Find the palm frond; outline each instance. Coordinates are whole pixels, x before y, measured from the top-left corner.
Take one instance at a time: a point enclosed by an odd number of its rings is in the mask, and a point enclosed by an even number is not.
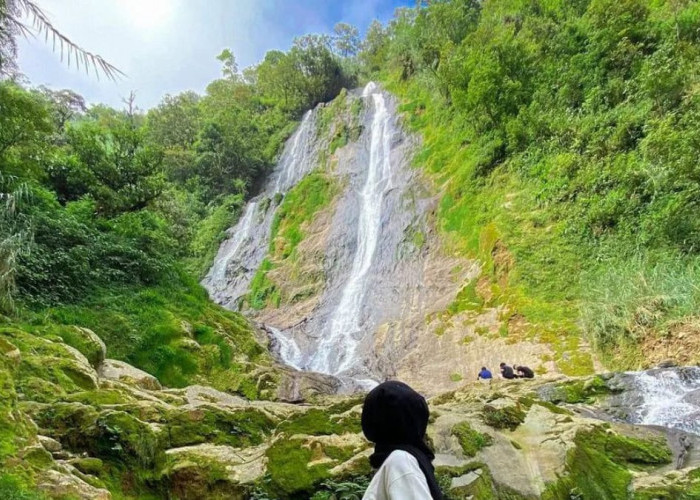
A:
[[[126,75],[99,55],[85,50],[55,28],[47,16],[33,0],[15,0],[16,10],[31,20],[31,27],[22,22],[19,17],[7,12],[5,21],[15,28],[19,33],[26,37],[33,36],[43,36],[47,45],[50,40],[55,53],[60,49],[61,61],[66,60],[69,67],[74,63],[79,70],[82,66],[87,74],[92,67],[98,79],[101,73],[111,80],[115,80]]]

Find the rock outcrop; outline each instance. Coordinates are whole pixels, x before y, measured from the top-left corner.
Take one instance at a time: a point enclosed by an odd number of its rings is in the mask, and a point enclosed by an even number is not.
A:
[[[325,377],[291,371],[280,376],[298,381],[298,389],[281,394],[301,394],[305,404],[252,400],[199,384],[179,389],[163,389],[155,378],[122,362],[105,360],[98,373],[81,353],[64,345],[14,329],[1,331],[0,376],[3,381],[0,417],[1,428],[12,429],[10,440],[1,433],[3,462],[7,474],[21,473],[33,487],[53,498],[109,499],[114,491],[121,498],[330,498],[341,491],[361,495],[372,473],[368,459],[372,447],[360,433],[361,396],[321,396],[317,389],[333,382]],[[614,415],[603,412],[605,399],[615,402],[625,390],[617,376],[579,378],[467,384],[429,399],[432,416],[427,435],[436,453],[436,471],[441,484],[450,499],[644,500],[700,497],[700,437],[680,430],[612,422]]]

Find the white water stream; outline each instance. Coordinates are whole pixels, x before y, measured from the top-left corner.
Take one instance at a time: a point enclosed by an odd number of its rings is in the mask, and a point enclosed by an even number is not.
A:
[[[700,435],[700,368],[689,367],[678,369],[663,369],[634,373],[634,384],[641,397],[642,401],[633,416],[633,423],[649,425],[656,425],[679,429]]]
[[[212,267],[202,282],[213,300],[232,309],[238,308],[238,299],[247,292],[251,279],[264,258],[268,245],[273,217],[279,201],[278,193],[283,195],[316,165],[315,135],[315,113],[309,110],[304,116],[299,126],[287,143],[273,174],[261,193],[250,201],[235,226],[228,230],[230,236],[221,246]]]
[[[243,214],[232,232],[232,237],[224,242],[215,261],[206,278],[213,288],[218,288],[218,285],[226,285],[226,276],[229,263],[237,256],[243,244],[251,235],[253,216],[258,208],[258,201],[251,201],[246,207]]]
[[[382,93],[372,81],[363,90],[363,98],[372,100],[374,109],[371,125],[370,147],[366,181],[359,195],[359,215],[356,233],[356,249],[350,274],[343,288],[341,298],[329,321],[329,327],[320,340],[316,350],[308,366],[312,370],[337,375],[351,368],[355,361],[355,353],[358,343],[362,339],[361,322],[364,300],[367,289],[367,276],[371,269],[380,234],[384,196],[391,188],[391,138],[395,130]]]

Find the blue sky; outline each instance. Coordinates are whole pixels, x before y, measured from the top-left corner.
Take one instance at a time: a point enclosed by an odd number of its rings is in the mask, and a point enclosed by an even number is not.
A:
[[[123,106],[121,100],[132,90],[136,91],[138,107],[146,109],[157,104],[163,95],[189,90],[203,92],[208,82],[220,75],[220,64],[215,58],[225,46],[232,49],[241,68],[251,65],[262,59],[267,50],[289,48],[294,37],[308,33],[330,32],[335,23],[342,21],[355,25],[363,32],[374,18],[384,22],[390,19],[396,7],[415,4],[414,0],[355,0],[351,1],[317,0],[284,1],[280,0],[38,0],[39,4],[61,31],[86,49],[99,54],[126,73],[127,77],[116,83],[86,75],[75,68],[68,68],[43,40],[20,40],[19,66],[31,84],[73,89],[84,95],[90,103],[102,102],[117,107]]]

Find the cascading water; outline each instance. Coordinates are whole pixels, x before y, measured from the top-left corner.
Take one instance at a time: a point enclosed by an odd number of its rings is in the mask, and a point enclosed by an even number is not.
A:
[[[267,324],[265,328],[266,328],[270,333],[275,344],[275,349],[279,357],[288,365],[298,370],[302,370],[303,355],[298,345],[294,340],[294,339],[286,335],[278,329]]]
[[[361,91],[351,91],[339,96],[331,111],[323,105],[306,115],[298,130],[288,141],[276,169],[262,193],[251,201],[220,250],[215,263],[204,282],[213,300],[232,309],[237,309],[248,290],[252,279],[269,251],[271,225],[281,197],[315,167],[319,167],[338,189],[332,201],[302,227],[303,239],[294,258],[275,262],[275,272],[268,275],[283,296],[280,307],[268,307],[251,313],[267,332],[272,353],[292,367],[335,376],[334,390],[350,391],[375,385],[376,381],[394,375],[401,350],[415,338],[416,328],[407,329],[399,342],[386,343],[382,347],[392,358],[387,360],[384,354],[376,355],[375,339],[379,328],[391,323],[394,336],[407,316],[417,318],[427,304],[434,305],[433,296],[447,301],[446,289],[438,288],[435,295],[425,285],[425,273],[433,270],[425,264],[427,245],[415,244],[417,235],[422,241],[429,230],[427,218],[434,202],[416,170],[409,167],[415,142],[398,127],[395,116],[396,101],[372,82]],[[322,126],[316,127],[315,117],[324,112]],[[348,141],[338,148],[338,138]]]
[[[315,134],[315,112],[309,111],[304,116],[299,127],[288,142],[271,178],[261,193],[249,202],[237,224],[229,230],[230,237],[222,244],[212,267],[202,282],[214,301],[229,308],[236,309],[240,298],[247,292],[251,279],[264,258],[268,245],[273,217],[280,194],[282,195],[316,165]]]
[[[232,259],[237,256],[240,249],[243,244],[251,235],[253,216],[258,208],[258,202],[252,200],[246,207],[244,213],[232,233],[232,237],[224,242],[219,251],[219,255],[213,265],[207,276],[207,282],[210,288],[210,292],[221,292],[221,285],[226,283],[226,277],[228,266]]]
[[[678,429],[700,435],[700,367],[686,367],[684,368],[658,369],[631,374],[632,380],[630,389],[638,391],[640,401],[635,411],[630,414],[630,422],[648,425],[656,425]]]
[[[362,332],[360,321],[367,288],[367,276],[372,266],[380,232],[384,196],[391,187],[391,171],[390,156],[391,138],[394,132],[391,116],[387,110],[383,94],[379,91],[374,83],[370,82],[363,91],[363,99],[372,98],[374,112],[371,124],[371,132],[369,158],[366,181],[359,195],[359,217],[356,234],[356,248],[351,270],[338,304],[330,319],[329,327],[319,342],[316,352],[310,360],[309,368],[313,370],[336,375],[348,370],[353,365],[355,351]]]

